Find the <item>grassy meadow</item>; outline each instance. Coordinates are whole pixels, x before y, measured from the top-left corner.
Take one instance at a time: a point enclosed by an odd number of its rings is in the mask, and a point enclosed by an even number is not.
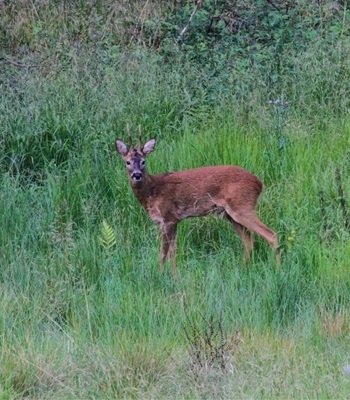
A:
[[[349,397],[350,331],[350,124],[349,111],[350,53],[348,29],[349,11],[342,1],[332,15],[322,14],[324,25],[315,27],[307,41],[286,41],[292,24],[269,43],[256,36],[266,46],[243,49],[233,67],[228,52],[224,61],[212,53],[194,24],[191,39],[200,39],[204,49],[201,55],[170,40],[174,27],[160,34],[154,21],[165,20],[166,13],[178,13],[186,7],[170,1],[169,10],[156,1],[152,10],[142,2],[135,2],[135,15],[125,6],[122,14],[114,2],[37,2],[0,3],[1,37],[0,78],[0,399],[277,399],[298,398],[344,399]],[[227,221],[212,217],[185,220],[179,227],[177,259],[180,277],[174,282],[169,265],[162,276],[159,270],[159,232],[131,193],[122,159],[115,153],[115,138],[126,139],[127,123],[136,136],[138,124],[142,126],[144,140],[157,136],[157,148],[148,159],[148,171],[158,173],[211,165],[234,164],[250,170],[264,181],[265,187],[258,206],[258,214],[264,222],[279,234],[282,250],[282,266],[279,270],[266,243],[257,237],[251,262],[245,264],[241,242]],[[294,16],[293,28],[303,31],[312,11],[301,8]],[[273,52],[275,41],[285,41],[277,57]],[[191,2],[183,2],[190,13],[193,8]]]

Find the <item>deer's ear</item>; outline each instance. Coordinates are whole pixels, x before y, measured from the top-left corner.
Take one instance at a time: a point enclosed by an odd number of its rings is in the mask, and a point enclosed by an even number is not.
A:
[[[142,150],[142,152],[146,155],[150,154],[154,149],[155,148],[156,140],[154,138],[146,142]]]
[[[124,142],[121,142],[123,141],[117,139],[115,142],[117,152],[121,155],[124,156],[128,153],[128,149]]]

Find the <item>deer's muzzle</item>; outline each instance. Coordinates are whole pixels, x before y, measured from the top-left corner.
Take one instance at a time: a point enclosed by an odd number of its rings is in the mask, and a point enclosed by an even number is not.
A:
[[[135,181],[141,181],[142,179],[142,173],[140,172],[134,172],[132,175],[132,179]]]

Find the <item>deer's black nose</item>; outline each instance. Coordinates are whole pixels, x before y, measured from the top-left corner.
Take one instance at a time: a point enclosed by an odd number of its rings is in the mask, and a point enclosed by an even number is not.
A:
[[[135,172],[134,174],[133,172],[132,178],[137,181],[141,180],[142,178],[142,173],[140,172]]]

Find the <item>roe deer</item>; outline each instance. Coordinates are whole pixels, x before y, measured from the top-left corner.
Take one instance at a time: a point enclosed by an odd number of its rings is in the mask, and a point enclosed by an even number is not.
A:
[[[262,237],[276,253],[276,261],[280,266],[280,258],[277,234],[262,223],[256,215],[255,207],[264,184],[254,175],[241,167],[229,165],[225,166],[211,166],[182,171],[151,175],[147,171],[145,167],[145,158],[155,149],[156,139],[151,139],[141,146],[141,136],[137,147],[133,146],[129,131],[130,141],[129,147],[122,141],[117,139],[115,143],[117,152],[121,155],[125,162],[130,184],[136,197],[153,221],[159,224],[161,231],[161,269],[163,273],[165,260],[170,257],[172,266],[173,276],[177,278],[177,271],[175,258],[177,225],[181,220],[191,217],[205,216],[214,213],[223,214],[232,224],[242,241],[245,249],[245,257],[247,261],[253,248],[253,239],[251,231]]]

